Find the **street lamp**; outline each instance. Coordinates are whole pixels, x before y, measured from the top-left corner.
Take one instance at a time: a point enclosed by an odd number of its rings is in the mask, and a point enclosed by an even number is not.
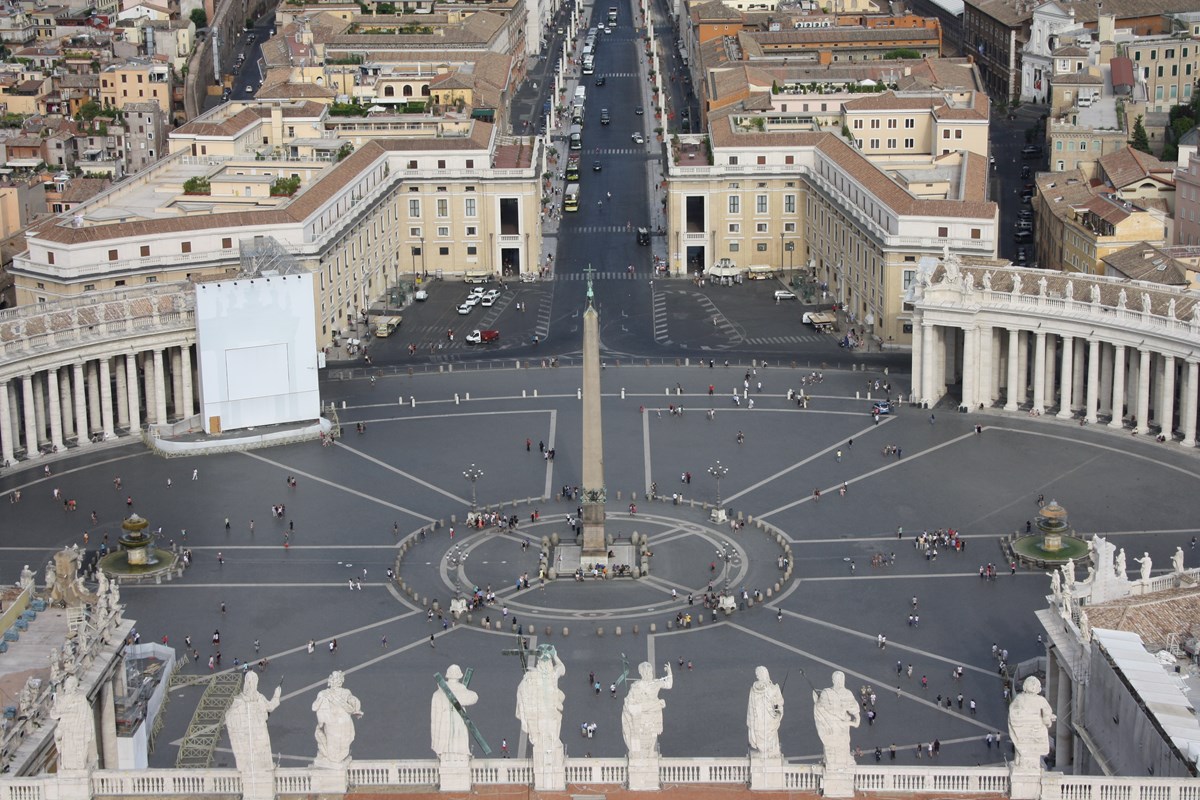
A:
[[[448,570],[451,572],[453,581],[454,589],[456,595],[460,593],[459,568],[467,561],[468,554],[462,545],[456,544],[446,553],[445,558]]]
[[[471,464],[468,468],[463,471],[464,478],[470,481],[472,494],[471,501],[471,509],[474,513],[477,507],[476,486],[477,480],[484,476],[484,471]]]
[[[716,556],[724,562],[724,569],[725,593],[728,594],[730,579],[730,564],[739,564],[738,552],[736,548],[727,541],[723,541],[716,551]]]
[[[729,468],[721,464],[718,460],[716,464],[708,468],[708,473],[714,477],[716,481],[717,495],[716,508],[719,512],[721,509],[721,501],[720,482],[723,477],[728,474]]]

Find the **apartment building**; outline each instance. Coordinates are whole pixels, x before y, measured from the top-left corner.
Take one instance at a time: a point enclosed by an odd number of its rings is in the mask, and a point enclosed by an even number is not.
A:
[[[1037,192],[1032,203],[1038,220],[1036,242],[1038,265],[1044,269],[1100,275],[1105,274],[1103,260],[1112,254],[1139,243],[1161,246],[1170,242],[1170,216],[1162,210],[1124,199],[1105,185],[1094,187],[1080,170],[1061,173],[1041,173],[1036,177]]]
[[[494,126],[476,119],[450,123],[415,118],[387,135],[353,144],[325,125],[327,107],[315,102],[224,104],[169,135],[170,154],[100,195],[28,230],[28,249],[12,265],[18,303],[27,304],[120,287],[234,275],[240,268],[241,242],[272,235],[315,276],[318,346],[326,345],[400,277],[416,273],[519,272],[534,271],[541,238],[539,156],[536,140],[501,137]],[[300,189],[289,195],[288,181],[298,181]]]
[[[1095,127],[1083,124],[1077,124],[1069,117],[1061,120],[1052,118],[1047,120],[1046,137],[1049,171],[1054,172],[1079,171],[1088,179],[1094,175],[1096,162],[1102,157],[1128,148],[1129,134],[1114,122],[1111,126]]]
[[[714,113],[710,121],[711,161],[700,137],[681,137],[677,148],[673,141],[668,177],[668,235],[674,273],[697,272],[724,258],[742,270],[761,265],[776,269],[804,271],[827,283],[849,322],[892,344],[911,344],[911,318],[903,302],[906,287],[915,279],[919,259],[950,251],[971,259],[995,260],[998,231],[998,207],[987,199],[987,158],[965,149],[937,157],[919,156],[881,166],[839,136],[787,115],[770,115],[733,107]]]
[[[1144,37],[1123,43],[1124,54],[1133,62],[1135,77],[1144,87],[1144,95],[1146,99],[1146,111],[1167,112],[1175,105],[1189,103],[1192,98],[1195,84],[1200,75],[1200,35],[1190,33],[1184,36],[1179,35]]]
[[[1180,156],[1174,175],[1176,186],[1175,235],[1174,243],[1178,245],[1200,246],[1200,158],[1196,157],[1197,147],[1200,143],[1200,128],[1194,128],[1180,139]]]
[[[926,90],[904,92],[890,91],[873,95],[859,96],[842,104],[842,123],[850,130],[858,149],[875,163],[902,161],[917,155],[944,155],[964,151],[987,157],[990,153],[988,138],[990,108],[987,96],[983,92]]]
[[[157,103],[151,102],[126,104],[124,111],[124,146],[124,172],[131,174],[141,171],[164,155],[168,148],[166,117]]]
[[[108,66],[100,74],[100,102],[106,108],[123,109],[128,103],[155,102],[165,115],[170,115],[174,83],[172,71],[166,63],[144,59],[138,59]]]

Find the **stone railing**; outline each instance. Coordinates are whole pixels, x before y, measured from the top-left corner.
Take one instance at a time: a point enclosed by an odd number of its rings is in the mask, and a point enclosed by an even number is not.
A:
[[[862,792],[904,792],[968,794],[972,793],[1007,794],[1009,787],[1009,773],[1005,767],[978,767],[974,768],[932,767],[857,766],[854,773],[854,785],[856,790]]]
[[[1185,779],[1137,777],[1133,778],[1061,775],[1056,773],[1047,773],[1043,776],[1041,796],[1042,800],[1148,800],[1200,800],[1200,781]]]

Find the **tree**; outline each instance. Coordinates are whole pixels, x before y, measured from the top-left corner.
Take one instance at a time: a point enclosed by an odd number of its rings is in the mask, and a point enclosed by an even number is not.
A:
[[[211,187],[208,179],[201,176],[197,176],[187,179],[183,184],[183,189],[186,194],[207,195],[211,194]]]
[[[910,48],[898,48],[887,52],[881,57],[886,60],[905,59],[919,59],[922,57],[920,51]]]
[[[271,196],[290,196],[294,195],[301,185],[301,179],[297,177],[278,178],[272,183],[270,191]]]
[[[1145,129],[1142,114],[1135,119],[1131,140],[1129,142],[1130,146],[1137,150],[1150,154],[1151,150],[1148,135]]]
[[[207,27],[207,16],[206,11],[202,8],[196,8],[191,11],[189,17],[197,30]]]
[[[92,100],[90,100],[81,105],[76,115],[77,120],[84,121],[90,121],[103,112],[103,110],[100,104]]]

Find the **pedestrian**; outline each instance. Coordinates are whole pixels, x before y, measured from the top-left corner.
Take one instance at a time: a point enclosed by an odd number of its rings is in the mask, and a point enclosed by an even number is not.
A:
[[[336,638],[331,639],[328,645],[328,649],[331,654],[335,653],[337,648],[337,642]]]
[[[225,517],[224,522],[224,526],[227,531],[229,531],[231,526],[230,521],[228,517]]]
[[[503,758],[508,758],[509,756],[508,747],[506,738],[503,738],[501,744],[501,750]]]
[[[253,644],[256,655],[260,652],[260,643],[258,639],[255,639]]]
[[[969,702],[969,710],[971,715],[974,716],[976,715],[977,711],[976,701],[972,698]]]
[[[315,640],[310,639],[307,645],[307,651],[310,655],[314,653],[315,649]]]
[[[169,477],[166,480],[166,485],[168,489],[172,487],[172,479],[173,478]]]
[[[436,635],[431,633],[429,639],[429,644],[431,648],[432,649],[436,649],[434,640],[435,636]]]
[[[223,555],[221,551],[218,551],[217,557],[219,564],[219,565],[223,565],[224,561]]]
[[[615,682],[610,684],[610,694],[612,698],[616,698],[617,694],[617,687]]]
[[[223,600],[220,605],[220,610],[222,614],[226,614],[226,604]]]
[[[192,477],[192,481],[194,481],[198,480],[198,469],[193,469]]]
[[[842,460],[842,451],[843,450],[839,449],[836,452],[836,459],[839,464]]]
[[[386,635],[381,636],[381,647],[385,649],[386,649],[388,644]]]
[[[935,425],[935,415],[931,413],[930,418],[929,420],[931,425]]]

